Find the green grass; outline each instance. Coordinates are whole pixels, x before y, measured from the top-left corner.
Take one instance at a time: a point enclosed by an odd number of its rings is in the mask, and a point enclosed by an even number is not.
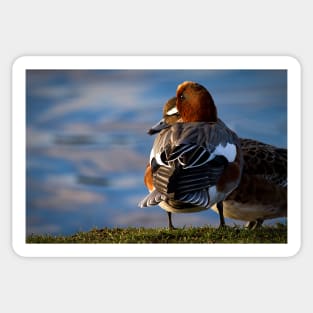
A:
[[[27,243],[287,243],[287,225],[277,224],[274,226],[266,226],[253,230],[249,230],[239,226],[219,228],[211,227],[210,226],[193,228],[184,228],[172,230],[161,228],[152,229],[142,228],[115,228],[93,229],[87,232],[79,232],[71,236],[37,235],[33,234],[27,237]]]

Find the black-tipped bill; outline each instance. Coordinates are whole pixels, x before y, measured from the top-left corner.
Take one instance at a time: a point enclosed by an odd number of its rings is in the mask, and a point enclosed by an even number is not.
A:
[[[158,133],[162,130],[170,126],[170,125],[165,122],[164,118],[163,117],[160,121],[150,128],[147,132],[150,136],[151,135]]]

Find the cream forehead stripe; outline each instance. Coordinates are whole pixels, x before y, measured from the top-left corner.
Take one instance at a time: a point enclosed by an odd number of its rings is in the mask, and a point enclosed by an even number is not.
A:
[[[172,108],[168,111],[167,111],[166,115],[170,116],[178,113],[177,107],[176,106]]]

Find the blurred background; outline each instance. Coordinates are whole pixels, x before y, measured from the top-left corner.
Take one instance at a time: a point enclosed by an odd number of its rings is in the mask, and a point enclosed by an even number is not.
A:
[[[106,70],[27,70],[27,88],[26,100],[27,144],[27,197],[26,201],[27,233],[65,235],[73,234],[78,231],[87,231],[94,227],[167,227],[167,213],[157,206],[143,209],[136,205],[147,193],[143,181],[143,176],[154,138],[148,135],[147,130],[161,118],[163,105],[171,97],[175,95],[177,85],[186,80],[195,81],[205,86],[211,93],[217,106],[219,117],[241,137],[252,138],[281,147],[287,147],[287,71],[283,70]],[[218,225],[218,215],[209,210],[198,213],[173,215],[173,222],[176,227],[210,225]],[[228,225],[243,224],[238,221],[226,219]],[[266,223],[285,222],[285,219],[276,219]]]

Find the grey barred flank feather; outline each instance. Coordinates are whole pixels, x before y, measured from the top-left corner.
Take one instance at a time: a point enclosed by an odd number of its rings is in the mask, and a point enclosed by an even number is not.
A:
[[[227,142],[232,142],[239,145],[239,140],[236,134],[228,128],[225,125],[220,119],[217,123],[198,122],[186,123],[177,123],[166,129],[160,132],[156,139],[155,143],[159,148],[160,150],[164,150],[167,145],[170,144],[172,148],[184,144],[191,144],[199,146],[203,146],[212,151],[217,145],[221,144],[226,147]]]

